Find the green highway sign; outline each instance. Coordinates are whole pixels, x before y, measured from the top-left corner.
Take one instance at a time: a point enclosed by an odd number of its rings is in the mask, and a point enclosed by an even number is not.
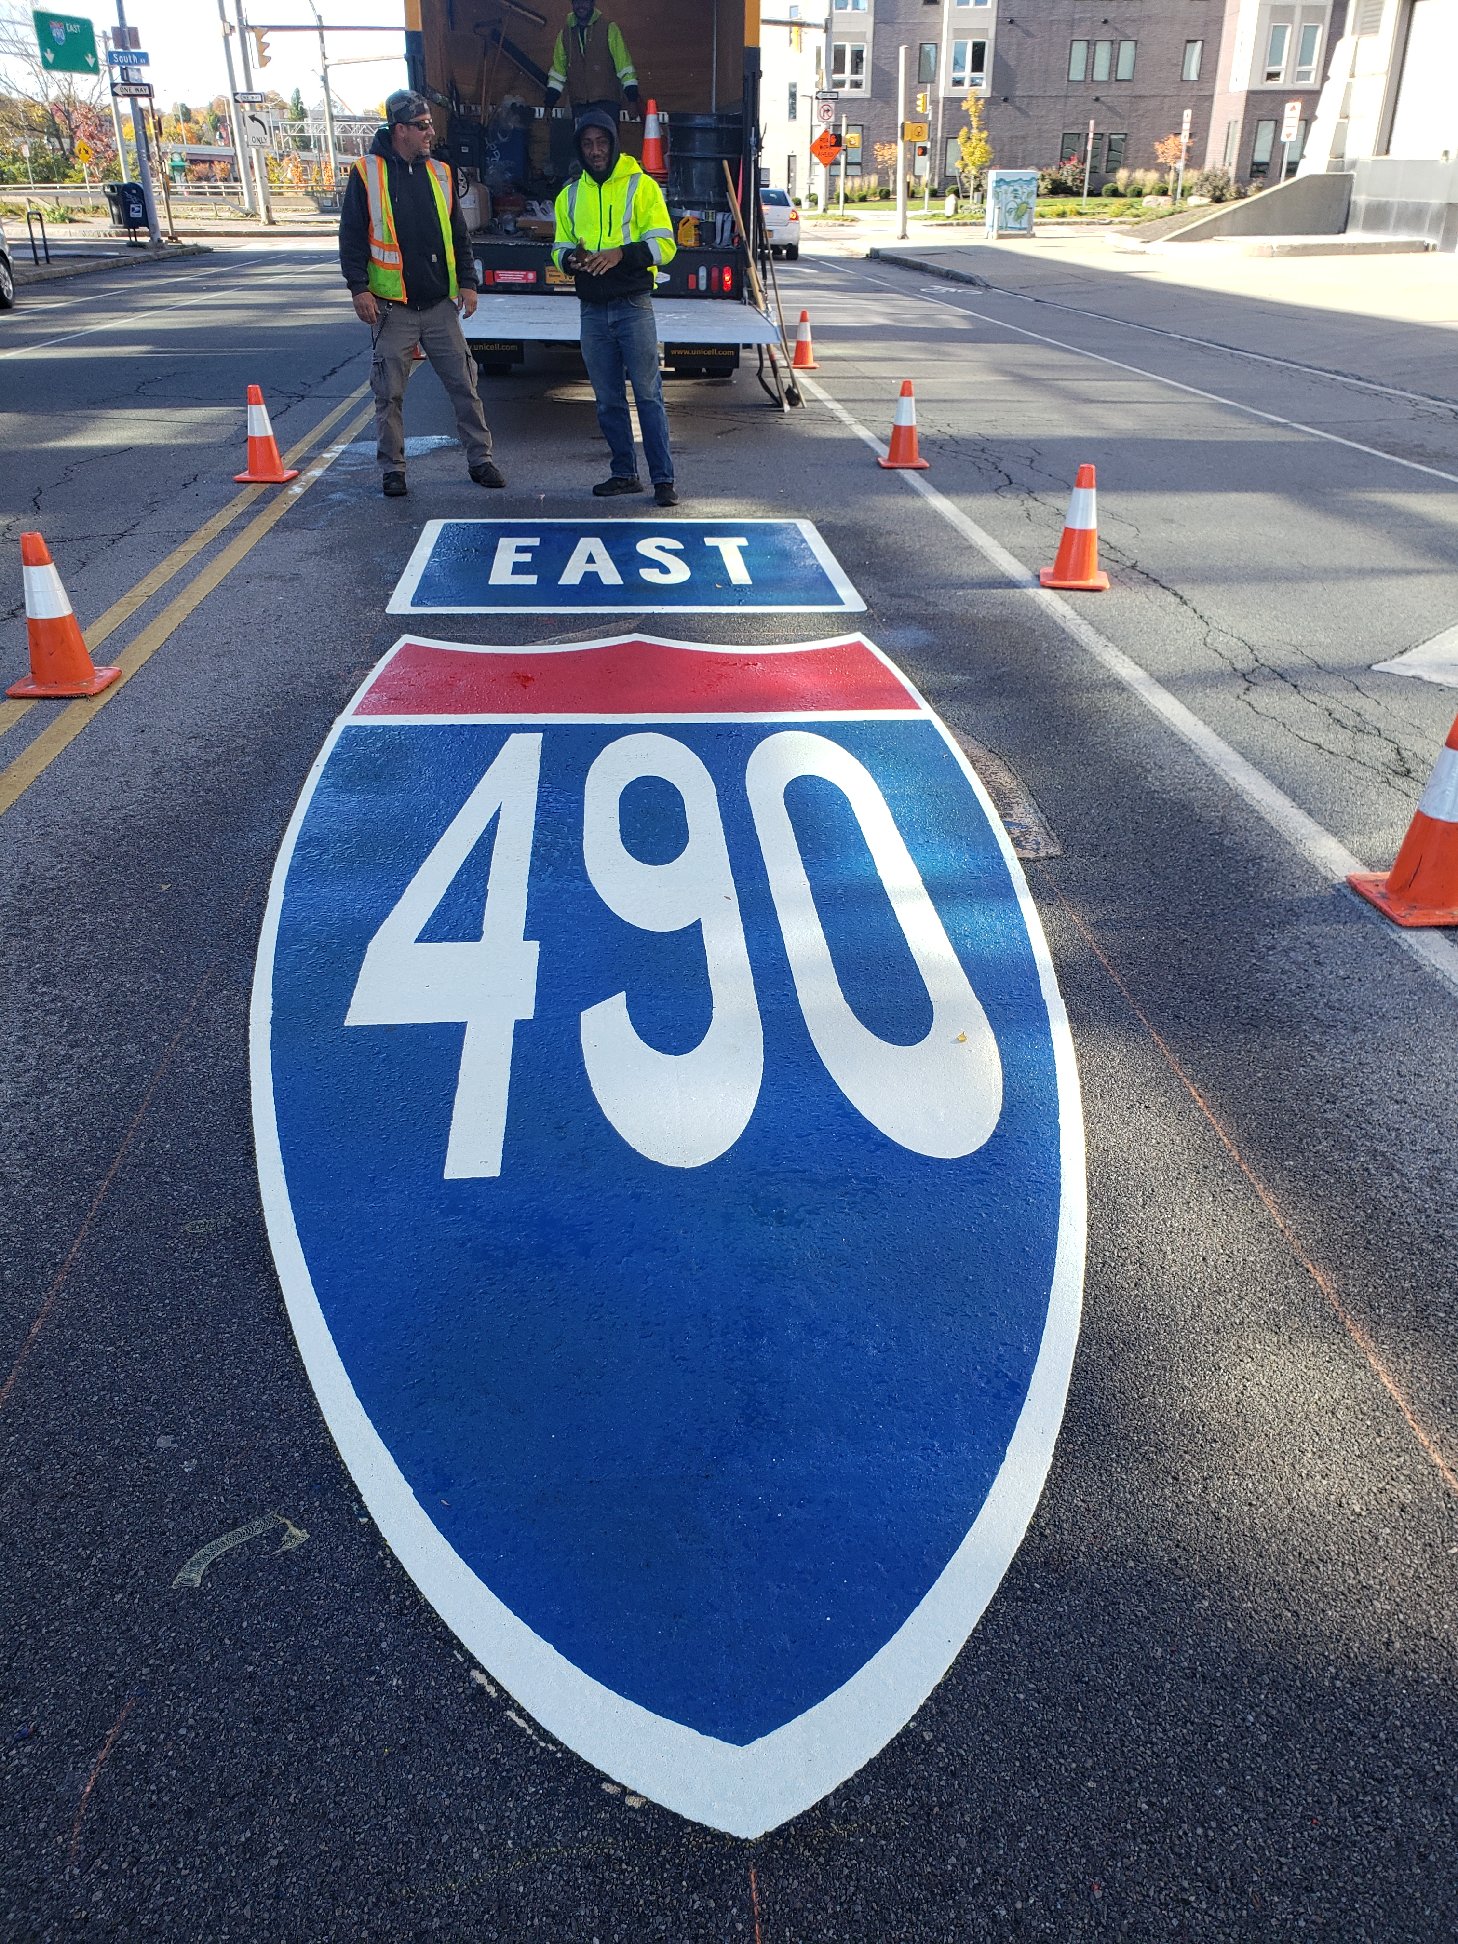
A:
[[[49,72],[64,72],[97,75],[99,68],[94,28],[91,19],[36,10],[33,15],[42,68]]]

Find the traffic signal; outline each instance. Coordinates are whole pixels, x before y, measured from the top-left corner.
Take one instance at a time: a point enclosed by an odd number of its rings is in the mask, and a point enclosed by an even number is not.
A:
[[[925,160],[929,154],[929,144],[925,143],[917,143],[915,146],[915,156],[917,161]]]
[[[259,69],[269,65],[270,57],[268,49],[267,34],[264,30],[250,29],[255,48],[255,56],[254,63]]]
[[[916,94],[916,111],[919,115],[927,113],[929,108],[929,91],[923,90]]]

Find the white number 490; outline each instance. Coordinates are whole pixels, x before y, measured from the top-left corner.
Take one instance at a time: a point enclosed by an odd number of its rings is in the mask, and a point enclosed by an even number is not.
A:
[[[830,1076],[854,1109],[895,1143],[932,1158],[958,1158],[981,1148],[998,1123],[1003,1075],[996,1041],[874,778],[848,751],[822,735],[788,729],[763,739],[748,759],[745,787],[799,1003],[813,1044]],[[598,753],[584,787],[583,857],[589,882],[615,916],[648,932],[700,929],[711,1003],[710,1025],[696,1048],[667,1054],[643,1042],[631,1022],[626,991],[604,998],[580,1016],[586,1076],[607,1119],[630,1146],[663,1166],[700,1167],[734,1146],[754,1111],[763,1079],[763,1029],[714,781],[699,757],[683,743],[657,732],[620,737]],[[541,753],[540,733],[512,734],[419,869],[366,950],[346,1018],[347,1026],[457,1023],[465,1029],[444,1168],[446,1179],[501,1174],[516,1023],[534,1017],[539,944],[524,937]],[[921,1040],[907,1046],[883,1040],[861,1024],[842,990],[785,801],[788,786],[801,777],[823,778],[846,797],[931,1003],[931,1025]],[[633,857],[621,840],[620,800],[627,785],[644,776],[667,781],[682,798],[688,833],[682,852],[663,864]],[[493,820],[496,828],[479,941],[424,942],[421,933]]]

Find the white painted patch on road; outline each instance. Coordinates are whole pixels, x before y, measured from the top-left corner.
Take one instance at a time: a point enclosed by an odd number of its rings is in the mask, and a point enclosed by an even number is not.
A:
[[[1141,666],[1092,627],[1062,597],[1040,585],[1037,576],[918,473],[903,470],[893,475],[907,488],[919,494],[1013,586],[1025,590],[1063,630],[1123,684],[1261,816],[1263,820],[1330,882],[1344,885],[1347,878],[1368,868]],[[1458,946],[1429,933],[1384,926],[1384,934],[1427,966],[1458,995]],[[801,371],[800,384],[879,457],[888,448],[820,384]]]
[[[1374,672],[1384,672],[1417,679],[1448,688],[1458,688],[1458,624],[1441,632],[1426,642],[1391,659],[1372,665]]]
[[[224,1553],[272,1529],[276,1524],[284,1528],[284,1536],[278,1552],[287,1552],[305,1543],[309,1535],[283,1516],[273,1512],[268,1512],[214,1540],[194,1554],[179,1571],[173,1582],[173,1587],[199,1587],[209,1566]]]

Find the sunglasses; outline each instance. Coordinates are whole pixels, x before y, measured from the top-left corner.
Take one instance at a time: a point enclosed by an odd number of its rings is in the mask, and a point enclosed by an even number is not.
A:
[[[432,119],[411,120],[404,125],[425,133],[434,133],[434,124]]]

